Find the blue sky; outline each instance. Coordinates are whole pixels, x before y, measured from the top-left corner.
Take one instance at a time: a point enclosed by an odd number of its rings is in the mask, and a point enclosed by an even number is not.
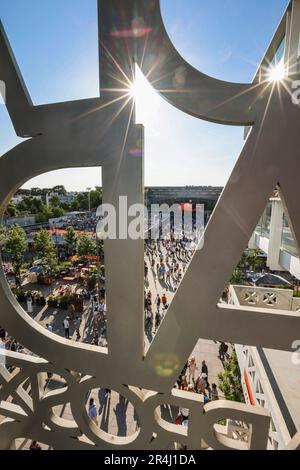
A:
[[[0,0],[0,16],[9,38],[33,101],[37,104],[98,96],[97,0]],[[250,82],[286,7],[288,0],[193,0],[161,0],[163,16],[167,30],[176,47],[186,60],[201,71],[221,79],[239,82]],[[226,183],[242,146],[243,129],[206,123],[185,115],[154,94],[145,82],[145,95],[138,104],[138,121],[142,120],[146,128],[146,152],[145,171],[146,185],[222,185]],[[83,190],[87,187],[101,184],[100,171],[86,169],[61,171],[41,176],[27,183],[26,187],[64,184],[70,190]],[[0,155],[18,143],[5,109],[1,104],[0,109]]]

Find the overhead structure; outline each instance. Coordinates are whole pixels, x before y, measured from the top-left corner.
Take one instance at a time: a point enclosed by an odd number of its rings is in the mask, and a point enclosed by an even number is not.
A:
[[[99,7],[100,96],[96,98],[34,107],[24,84],[2,25],[0,29],[0,77],[8,111],[18,136],[29,138],[0,158],[0,216],[17,189],[33,177],[52,170],[75,167],[102,167],[104,203],[113,204],[118,211],[119,196],[128,196],[128,205],[144,202],[144,128],[134,122],[134,101],[130,95],[136,63],[161,96],[178,109],[195,117],[219,123],[252,127],[240,156],[206,230],[204,248],[197,251],[162,324],[146,355],[144,349],[143,299],[144,279],[144,240],[105,240],[107,308],[109,312],[108,327],[108,350],[80,343],[72,343],[47,331],[31,319],[17,302],[11,292],[2,269],[0,276],[0,324],[18,341],[42,359],[8,352],[3,359],[20,371],[12,375],[0,361],[0,415],[7,417],[0,423],[0,448],[11,449],[16,438],[25,437],[39,441],[58,449],[163,449],[172,442],[179,442],[191,449],[210,447],[214,449],[238,448],[265,449],[271,417],[266,410],[246,405],[221,401],[205,405],[198,396],[172,390],[173,386],[198,338],[211,339],[289,351],[300,328],[300,314],[219,304],[220,296],[250,238],[275,186],[279,185],[292,222],[295,239],[300,244],[300,218],[298,198],[300,163],[296,150],[300,148],[300,109],[292,100],[293,84],[299,77],[298,49],[300,26],[300,0],[291,1],[253,83],[236,84],[214,79],[193,68],[179,55],[168,36],[163,23],[159,0],[101,0]],[[90,389],[109,387],[132,401],[140,420],[140,429],[130,438],[113,437],[98,429],[86,414],[86,396]],[[189,428],[184,431],[162,421],[155,412],[158,406],[167,403],[190,408]],[[272,59],[283,37],[286,37],[285,58],[287,73],[281,81],[273,82],[264,78],[265,68]],[[246,443],[230,439],[216,423],[225,417],[252,424],[250,437]],[[65,389],[43,395],[40,379],[45,372],[57,373],[66,379]],[[53,406],[70,402],[74,423],[55,416]],[[27,378],[31,384],[31,396],[21,386]],[[141,389],[153,390],[144,394]]]

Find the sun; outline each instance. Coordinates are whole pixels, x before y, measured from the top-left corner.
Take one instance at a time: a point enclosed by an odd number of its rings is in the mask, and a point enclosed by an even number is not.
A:
[[[131,85],[129,91],[130,97],[135,100],[136,108],[136,121],[139,123],[146,124],[153,120],[157,114],[159,107],[161,103],[161,99],[158,94],[154,89],[141,71],[137,66],[136,68],[135,81]]]
[[[268,71],[268,81],[272,82],[276,82],[281,81],[285,78],[286,74],[286,70],[285,65],[283,60],[278,63],[274,65],[271,65]]]

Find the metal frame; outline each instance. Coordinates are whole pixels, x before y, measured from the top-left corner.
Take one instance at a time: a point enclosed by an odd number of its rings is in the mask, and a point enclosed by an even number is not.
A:
[[[175,107],[198,118],[225,124],[253,126],[240,156],[206,230],[204,248],[196,252],[158,333],[145,356],[143,341],[143,240],[106,240],[105,248],[107,282],[108,328],[109,350],[82,344],[73,344],[46,331],[28,316],[13,297],[2,270],[0,274],[0,322],[7,331],[26,347],[46,360],[41,368],[39,360],[10,355],[8,359],[38,377],[41,370],[68,371],[68,390],[55,398],[42,399],[37,391],[33,398],[34,414],[2,406],[1,413],[8,417],[0,426],[0,447],[9,448],[16,437],[31,437],[59,448],[94,447],[77,436],[85,436],[98,448],[162,448],[174,440],[186,443],[189,448],[202,448],[201,440],[213,448],[239,448],[241,443],[228,439],[214,431],[213,424],[225,416],[254,423],[249,448],[266,448],[270,417],[266,411],[244,405],[222,402],[204,405],[204,419],[198,398],[185,393],[171,392],[174,383],[199,337],[290,351],[300,324],[300,314],[220,305],[219,298],[249,240],[275,186],[279,184],[292,221],[296,241],[300,243],[300,218],[296,193],[300,164],[296,151],[300,146],[299,120],[300,110],[291,101],[291,79],[299,79],[297,68],[289,67],[289,77],[281,85],[255,81],[251,84],[233,84],[214,79],[192,68],[178,53],[169,39],[164,26],[158,0],[101,0],[99,4],[100,79],[100,98],[38,106],[33,105],[24,84],[2,26],[0,26],[0,79],[6,84],[6,105],[17,135],[30,138],[10,151],[0,159],[0,216],[17,189],[34,176],[61,168],[102,166],[103,172],[103,195],[105,203],[113,203],[118,210],[119,196],[128,195],[128,204],[143,203],[143,168],[144,156],[143,127],[134,123],[134,103],[128,95],[128,88],[134,77],[134,66],[136,62],[157,91]],[[87,390],[103,385],[118,391],[131,400],[140,416],[141,428],[135,439],[104,437],[86,417],[85,398]],[[195,417],[191,420],[187,434],[159,420],[154,412],[154,406],[165,402],[178,404],[187,399]],[[292,0],[287,12],[288,62],[292,65],[296,60],[300,22],[300,0]],[[63,400],[71,401],[76,427],[72,428],[54,417],[50,408]],[[159,374],[157,365],[173,361],[172,369]],[[7,377],[7,381],[17,387],[21,379]],[[145,396],[139,389],[155,390]],[[140,148],[139,157],[132,149]],[[1,389],[0,399],[5,399]]]

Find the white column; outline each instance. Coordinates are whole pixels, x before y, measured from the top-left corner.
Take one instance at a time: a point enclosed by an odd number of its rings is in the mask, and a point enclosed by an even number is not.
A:
[[[289,76],[299,73],[298,66],[299,65],[300,51],[299,47],[300,45],[299,38],[300,40],[300,0],[293,0],[291,11],[288,13],[287,24],[287,31],[286,44],[285,59],[288,69]]]
[[[256,232],[254,231],[252,236],[249,242],[248,247],[249,249],[253,249],[253,250],[258,248],[256,244]]]
[[[284,271],[284,268],[279,264],[281,245],[282,240],[283,222],[283,216],[284,214],[282,202],[279,198],[275,198],[271,200],[272,202],[272,211],[270,229],[270,234],[268,254],[268,265],[272,271]]]

